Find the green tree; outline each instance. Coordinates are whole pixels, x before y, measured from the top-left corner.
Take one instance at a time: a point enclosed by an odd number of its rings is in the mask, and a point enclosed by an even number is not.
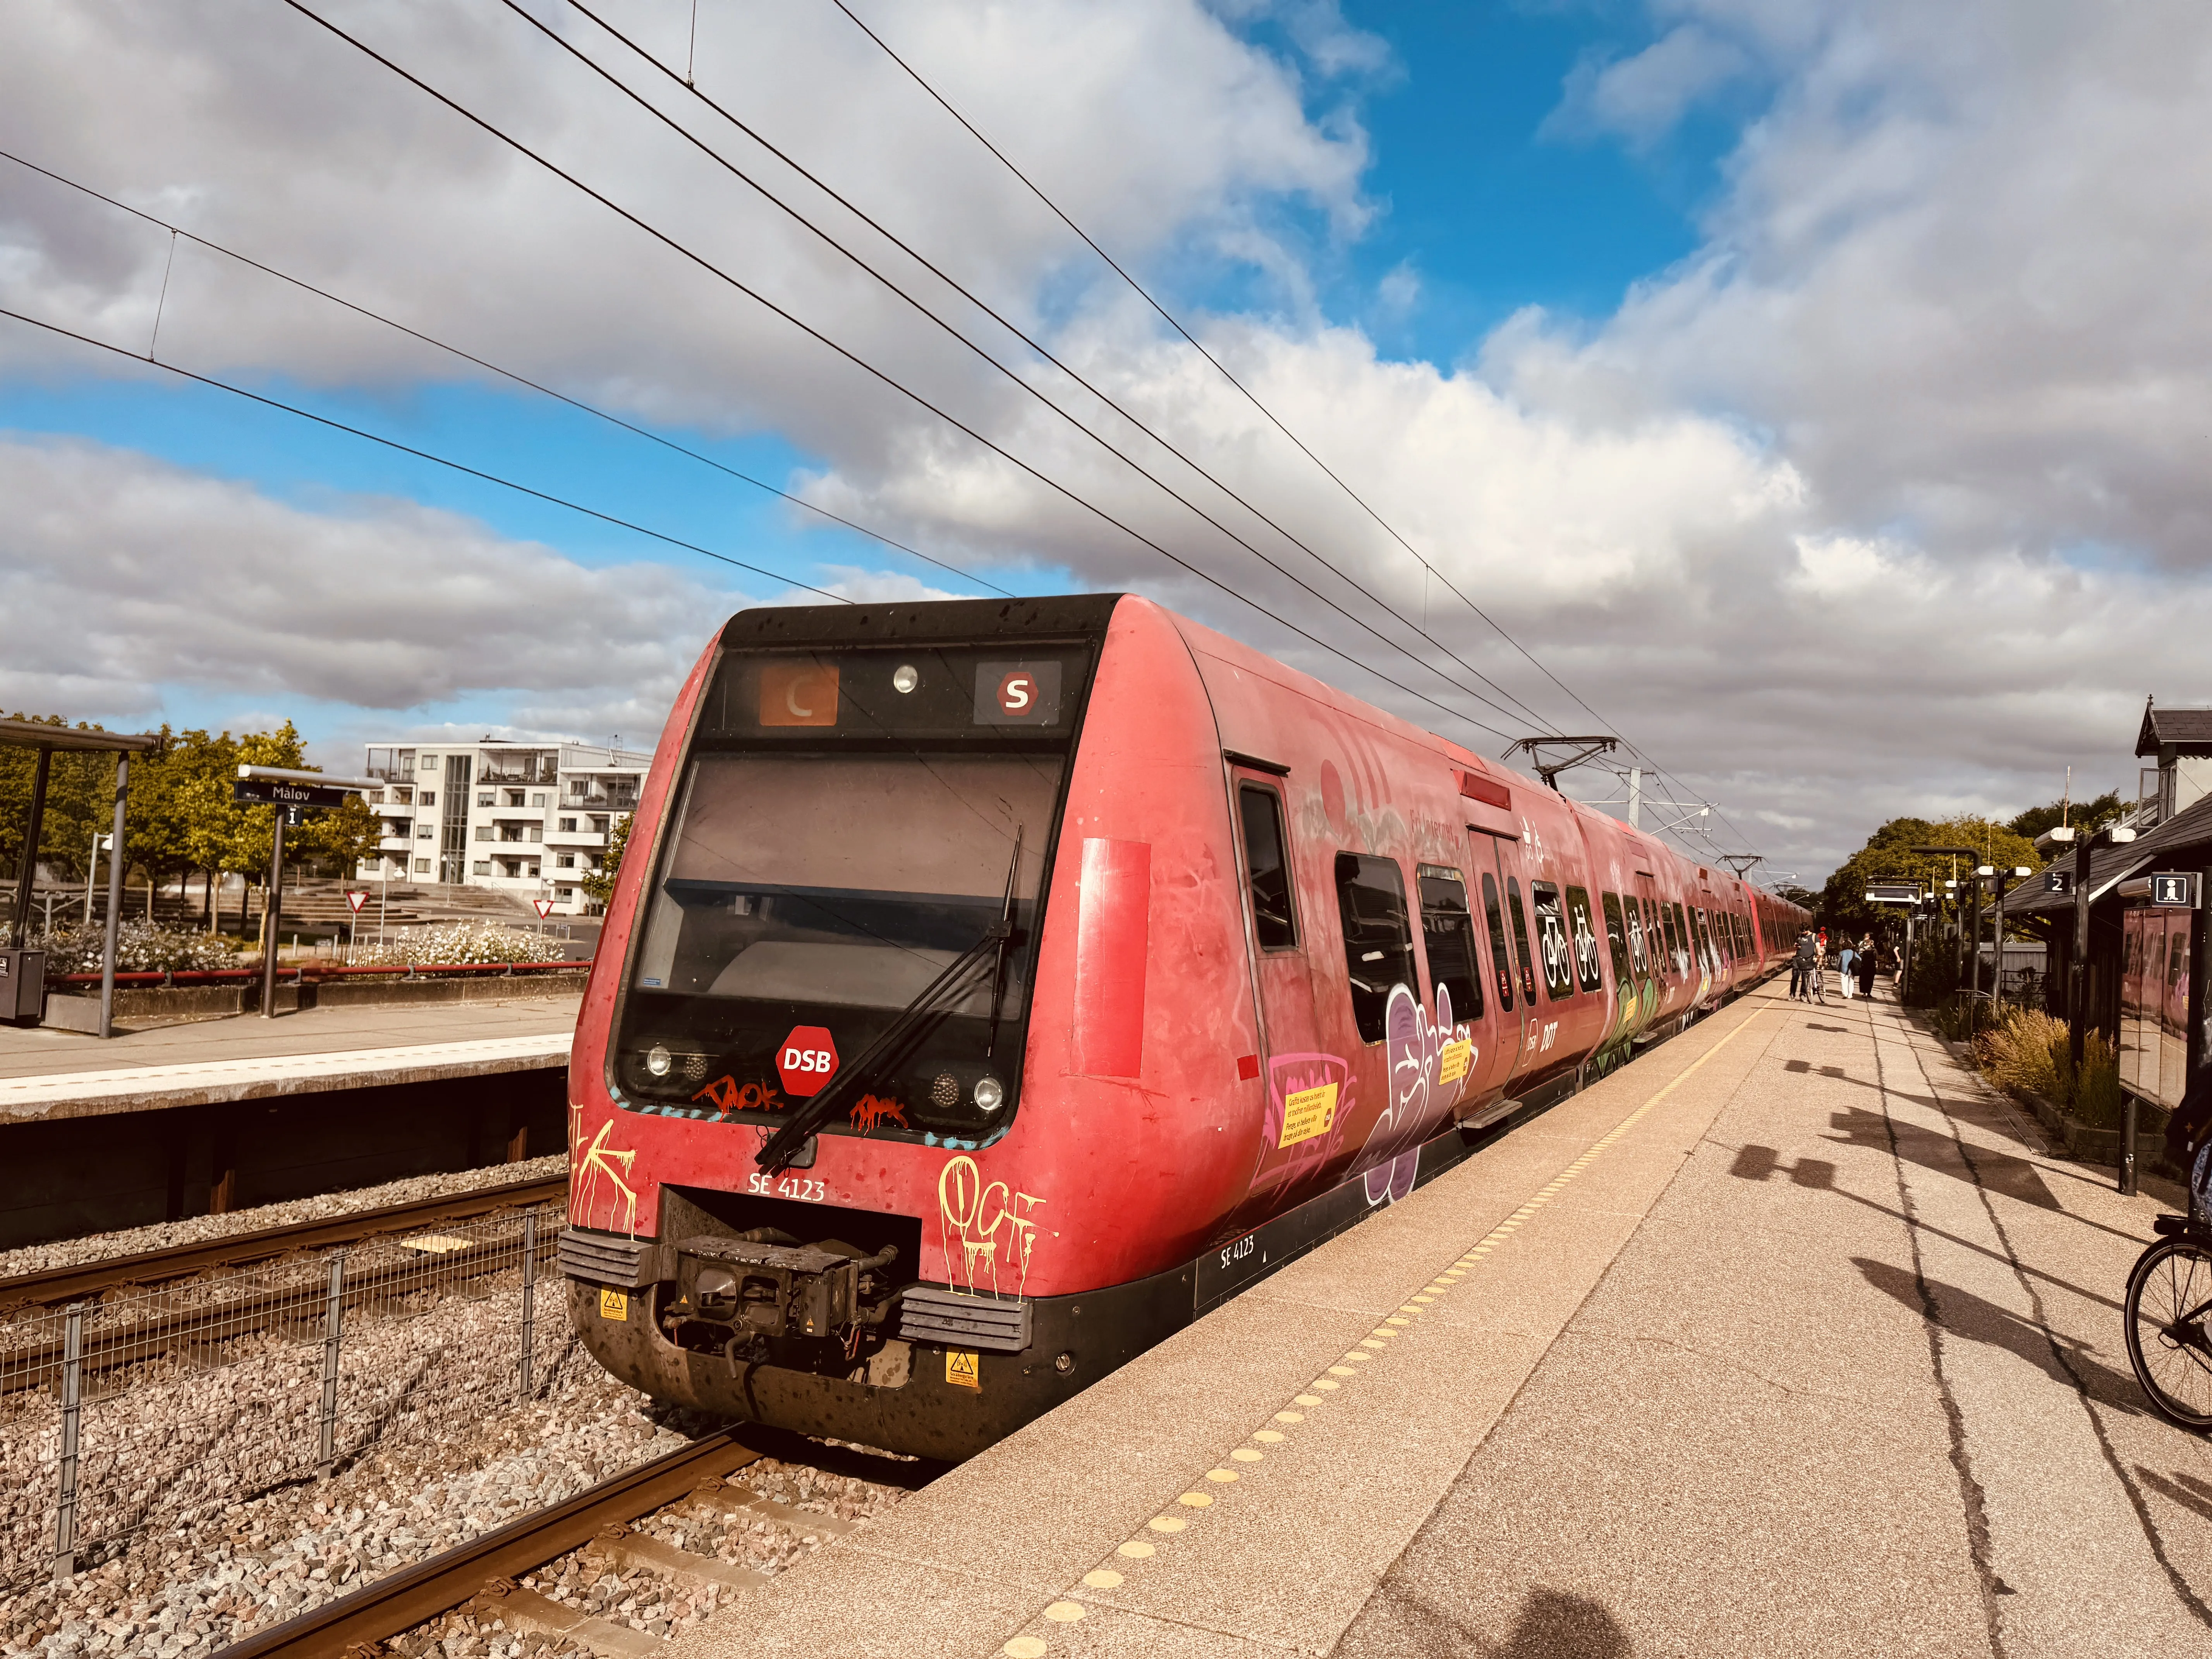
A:
[[[2008,826],[2014,833],[2030,840],[2063,822],[2087,835],[2120,817],[2133,803],[2124,803],[2116,791],[2109,791],[2091,799],[2069,804],[2061,801],[2032,808],[2016,816]]]
[[[2004,823],[1966,816],[1937,822],[1904,817],[1884,824],[1830,876],[1820,897],[1818,909],[1822,923],[1834,933],[1855,934],[1879,930],[1895,922],[1896,912],[1867,903],[1864,892],[1869,881],[1916,881],[1940,897],[1945,880],[1969,881],[1977,865],[1985,863],[2007,871],[2015,867],[2039,868],[2043,861],[2030,841]],[[1938,845],[1975,848],[1973,858],[1929,857],[1913,854],[1913,847]]]
[[[603,907],[610,902],[626,848],[634,814],[624,814],[615,821],[609,839],[609,848],[599,869],[583,874],[579,884],[586,897]]]

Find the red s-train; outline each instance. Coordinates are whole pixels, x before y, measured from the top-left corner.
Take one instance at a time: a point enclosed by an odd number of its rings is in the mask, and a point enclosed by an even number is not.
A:
[[[683,687],[647,781],[580,1021],[570,1069],[571,1221],[560,1246],[574,1327],[606,1368],[656,1398],[920,1455],[963,1457],[1008,1433],[1270,1271],[1457,1161],[1491,1134],[1609,1069],[1782,959],[1802,914],[1631,829],[1139,598],[1109,596],[748,611],[727,623]]]

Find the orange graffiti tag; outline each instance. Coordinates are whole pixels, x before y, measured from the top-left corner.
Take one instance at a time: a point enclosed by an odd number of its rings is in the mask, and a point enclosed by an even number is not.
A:
[[[888,1121],[895,1122],[902,1128],[908,1127],[902,1103],[867,1093],[850,1109],[850,1122],[854,1128],[865,1133]]]
[[[691,1098],[695,1101],[706,1098],[723,1114],[750,1110],[780,1111],[785,1103],[770,1085],[757,1081],[738,1085],[732,1077],[726,1074],[708,1085]]]

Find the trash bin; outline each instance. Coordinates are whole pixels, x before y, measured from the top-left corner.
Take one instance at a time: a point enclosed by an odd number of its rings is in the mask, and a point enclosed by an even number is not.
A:
[[[44,1012],[46,951],[0,947],[0,1018],[32,1025],[38,1023]]]

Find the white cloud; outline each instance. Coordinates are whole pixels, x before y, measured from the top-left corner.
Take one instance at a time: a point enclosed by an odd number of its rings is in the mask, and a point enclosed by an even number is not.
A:
[[[132,453],[82,442],[1,439],[0,704],[90,717],[160,719],[164,686],[183,685],[278,706],[302,696],[393,714],[489,690],[517,697],[521,724],[577,732],[657,731],[674,689],[719,620],[745,603],[659,563],[590,568],[536,544],[509,540],[462,516],[396,501],[360,501],[313,512]]]
[[[1693,23],[1673,28],[1641,52],[1619,60],[1585,59],[1569,76],[1561,105],[1546,122],[1546,131],[1561,137],[1603,132],[1616,132],[1640,143],[1651,142],[1676,124],[1696,101],[1753,71],[1752,57],[1735,43]]]

